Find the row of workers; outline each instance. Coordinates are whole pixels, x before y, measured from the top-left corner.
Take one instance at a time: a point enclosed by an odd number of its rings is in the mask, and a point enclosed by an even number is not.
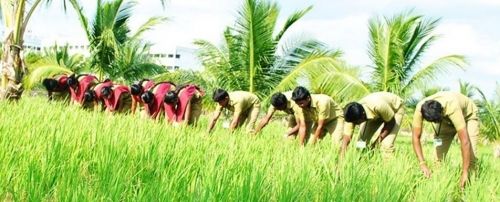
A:
[[[191,84],[177,86],[171,82],[160,82],[156,83],[147,79],[142,80],[130,86],[115,83],[108,79],[100,81],[93,75],[81,74],[83,75],[59,75],[55,77],[43,79],[42,85],[47,89],[49,99],[61,99],[68,100],[73,104],[88,108],[99,110],[100,109],[104,110],[108,113],[130,113],[135,114],[139,110],[142,116],[158,120],[163,116],[169,123],[178,123],[195,124],[201,114],[201,103],[204,93],[198,86]]]
[[[343,108],[336,103],[330,96],[322,94],[311,94],[305,87],[297,87],[291,92],[276,93],[271,96],[271,104],[266,115],[260,122],[254,132],[259,133],[269,122],[276,111],[282,111],[288,114],[288,129],[285,136],[292,137],[298,137],[302,145],[309,141],[313,144],[327,134],[331,135],[334,143],[341,144],[341,156],[343,156],[352,138],[355,126],[360,125],[358,142],[355,147],[362,148],[373,148],[379,143],[384,156],[391,155],[394,151],[394,144],[405,113],[404,102],[399,96],[386,92],[371,93],[358,101],[349,103]],[[468,178],[470,168],[476,160],[479,131],[478,109],[471,99],[459,93],[453,92],[439,92],[420,101],[417,105],[412,121],[413,139],[413,147],[419,161],[419,165],[424,174],[429,177],[431,173],[424,158],[420,139],[422,134],[423,120],[433,123],[434,133],[435,154],[438,161],[442,161],[446,155],[454,137],[457,133],[460,141],[463,160],[463,171],[460,184],[463,188]],[[224,107],[234,113],[229,128],[233,130],[247,122],[247,131],[252,131],[260,110],[260,101],[255,94],[243,91],[227,92],[221,89],[216,89],[213,95],[213,100],[219,104],[209,124],[208,132],[212,130]]]
[[[355,147],[362,148],[373,148],[379,143],[384,156],[391,155],[394,151],[394,142],[399,131],[404,114],[404,101],[397,95],[386,92],[377,92],[368,95],[357,102],[351,102],[343,108],[336,103],[330,96],[322,94],[311,94],[306,88],[298,86],[291,92],[276,93],[271,96],[271,104],[267,113],[254,130],[261,106],[259,98],[253,93],[242,91],[228,92],[222,89],[216,89],[211,99],[218,104],[213,116],[208,125],[208,133],[212,131],[223,110],[227,109],[233,113],[229,128],[232,131],[246,124],[246,131],[253,133],[259,133],[269,122],[276,111],[282,111],[287,114],[288,124],[287,137],[298,137],[302,146],[309,142],[314,143],[330,134],[334,142],[341,145],[341,156],[343,156],[352,138],[355,126],[360,125],[358,142]],[[201,100],[204,93],[200,88],[192,84],[179,87],[170,82],[153,83],[149,80],[143,80],[130,86],[119,85],[107,80],[100,83],[94,75],[62,75],[51,79],[45,79],[43,83],[49,93],[49,98],[53,97],[54,92],[63,93],[67,90],[71,96],[71,102],[84,106],[97,107],[100,101],[107,112],[121,112],[129,110],[134,114],[138,105],[142,106],[143,112],[153,118],[158,119],[163,112],[168,122],[178,122],[195,123],[201,113]],[[420,163],[420,167],[426,176],[430,176],[430,171],[425,162],[420,141],[422,132],[423,120],[434,123],[435,136],[434,140],[436,157],[441,162],[446,155],[454,137],[457,133],[461,144],[463,161],[463,171],[461,181],[461,186],[465,184],[471,164],[476,159],[479,130],[478,110],[473,101],[460,93],[450,92],[439,92],[420,101],[417,106],[412,122],[414,150]]]

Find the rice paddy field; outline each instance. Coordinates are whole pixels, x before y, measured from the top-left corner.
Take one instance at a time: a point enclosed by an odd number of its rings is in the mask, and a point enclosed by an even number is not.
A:
[[[433,164],[432,142],[424,143],[425,155],[433,171],[430,179],[424,178],[420,171],[408,136],[398,136],[396,155],[391,159],[383,160],[378,152],[362,153],[352,148],[342,162],[338,161],[338,151],[328,139],[313,146],[299,147],[297,141],[282,138],[284,128],[278,121],[267,127],[260,136],[254,137],[241,132],[230,134],[219,125],[214,133],[206,135],[207,118],[203,117],[197,128],[170,127],[165,124],[123,115],[113,116],[102,113],[86,111],[58,103],[49,103],[43,98],[25,98],[17,103],[0,102],[0,200],[7,201],[385,201],[500,201],[500,161],[492,157],[490,145],[480,145],[480,165],[465,190],[461,191],[458,184],[461,167],[460,149],[457,143],[452,144],[447,161],[441,164]]]

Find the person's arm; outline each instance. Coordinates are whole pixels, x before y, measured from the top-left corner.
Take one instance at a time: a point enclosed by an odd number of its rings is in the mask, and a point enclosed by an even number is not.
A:
[[[95,111],[99,111],[99,103],[95,100],[93,101],[92,101],[94,108],[93,106],[94,110]]]
[[[210,133],[214,127],[217,121],[220,116],[221,112],[221,110],[216,110],[214,113],[214,114],[209,124],[208,131],[208,133]]]
[[[342,158],[345,154],[347,150],[347,148],[350,143],[352,139],[352,134],[353,136],[355,124],[350,122],[345,122],[344,126],[343,131],[342,143],[340,151],[340,158]]]
[[[286,134],[287,136],[291,136],[292,134],[297,133],[297,132],[299,129],[299,124],[296,124],[293,128],[289,129]]]
[[[461,177],[460,182],[460,187],[463,189],[468,180],[468,172],[470,167],[471,159],[471,145],[469,140],[469,136],[467,131],[464,127],[464,129],[462,129],[457,132],[461,145],[462,160],[463,168]]]
[[[48,97],[49,101],[52,101],[53,99],[53,95],[52,91],[48,91]]]
[[[325,121],[324,119],[320,119],[320,121],[319,119],[317,125],[312,142],[314,144],[319,140],[322,132],[324,128]]]
[[[267,116],[263,117],[256,129],[255,132],[255,134],[257,134],[268,124],[274,113],[274,111],[270,111],[265,115]]]
[[[231,120],[230,129],[229,127],[230,132],[233,132],[236,128],[237,127],[240,120],[239,121],[240,117],[240,114],[242,113],[235,112],[233,115],[232,122]]]
[[[373,147],[376,145],[374,144],[380,143],[390,132],[394,127],[396,123],[394,118],[393,118],[388,122],[384,122],[384,124],[379,136],[377,139],[378,140],[374,142],[372,146]]]
[[[135,115],[136,108],[138,103],[137,102],[134,98],[132,98],[131,109],[131,114],[134,115]]]
[[[342,158],[345,154],[347,150],[347,146],[349,145],[352,138],[350,135],[343,135],[342,140],[342,145],[340,151],[340,157]]]
[[[421,107],[422,103],[418,103],[416,108],[415,111],[412,123],[412,142],[413,148],[418,160],[419,160],[419,166],[423,173],[425,177],[430,177],[431,173],[430,169],[427,167],[424,156],[422,150],[421,139],[423,122],[423,118],[421,112]]]
[[[190,124],[189,123],[189,122],[191,115],[191,99],[190,99],[187,104],[186,109],[184,116],[183,124],[184,123],[186,125]]]
[[[299,126],[298,134],[300,143],[301,146],[305,146],[306,130],[306,124],[304,119],[297,119],[297,123]]]
[[[430,169],[426,165],[422,150],[422,148],[420,140],[421,140],[422,128],[420,127],[415,127],[414,125],[413,129],[412,142],[414,150],[415,153],[419,161],[420,168],[425,176],[428,177],[430,177],[431,173]]]

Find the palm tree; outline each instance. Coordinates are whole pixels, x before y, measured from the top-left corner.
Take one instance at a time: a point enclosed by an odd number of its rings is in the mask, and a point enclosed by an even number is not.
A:
[[[420,67],[421,60],[426,50],[428,50],[437,38],[433,33],[439,22],[439,19],[427,19],[420,15],[416,15],[411,12],[404,12],[391,18],[374,18],[370,20],[369,27],[370,32],[369,55],[373,63],[371,76],[372,80],[370,84],[374,91],[386,91],[395,93],[403,97],[407,97],[411,96],[414,90],[425,85],[436,79],[439,74],[447,71],[453,68],[464,68],[466,64],[465,56],[457,55],[449,55],[441,57],[433,61],[428,65]]]
[[[23,92],[23,79],[26,73],[26,68],[23,60],[21,56],[22,52],[24,34],[31,18],[34,12],[39,8],[42,3],[50,4],[53,0],[35,0],[31,1],[27,0],[0,0],[0,16],[3,21],[6,30],[2,50],[1,58],[0,62],[2,66],[0,90],[0,99],[20,99]],[[62,0],[65,10],[67,7],[67,3],[71,3],[72,6],[77,9],[81,9],[77,0]],[[165,0],[161,0],[162,5],[165,5]]]
[[[474,97],[475,94],[474,91],[476,87],[470,83],[465,81],[459,80],[460,93],[470,98]]]
[[[22,80],[26,72],[26,68],[22,59],[21,55],[23,44],[23,37],[28,23],[33,13],[38,7],[43,0],[37,0],[31,3],[26,0],[2,0],[0,3],[0,11],[6,31],[4,36],[5,40],[3,43],[2,52],[1,63],[3,71],[1,73],[0,99],[19,99],[21,96],[23,91]],[[52,1],[47,0],[47,4]]]
[[[142,42],[137,40],[127,40],[121,47],[119,51],[107,72],[110,78],[120,79],[127,83],[128,83],[152,76],[157,75],[166,71],[166,70],[163,66],[155,64],[153,58],[149,54],[151,44]]]
[[[254,93],[261,97],[267,97],[271,91],[280,91],[292,89],[301,78],[312,86],[313,77],[331,72],[335,73],[346,69],[339,59],[341,52],[327,48],[324,44],[312,39],[294,40],[286,40],[284,36],[291,27],[312,9],[312,7],[297,11],[288,17],[283,27],[276,32],[277,21],[280,11],[278,4],[263,0],[245,0],[238,14],[235,25],[227,27],[224,32],[224,44],[220,47],[204,40],[196,40],[195,43],[199,48],[198,56],[205,68],[207,76],[211,78],[217,86],[230,90],[246,90]],[[332,87],[333,84],[325,85],[317,82],[313,87],[320,88],[325,86]],[[347,80],[338,80],[337,84]]]
[[[83,28],[90,43],[91,61],[91,66],[98,72],[100,77],[108,76],[113,79],[132,80],[147,74],[159,72],[164,69],[157,65],[153,65],[153,59],[147,54],[149,49],[150,45],[140,40],[141,35],[155,26],[167,20],[163,17],[152,17],[145,23],[133,34],[129,28],[128,23],[131,16],[131,12],[136,3],[135,1],[120,0],[116,0],[105,2],[98,0],[96,12],[91,24],[85,15],[82,8],[75,4],[75,9],[78,15]],[[69,1],[74,2],[74,0]]]
[[[88,64],[87,60],[83,55],[79,54],[75,54],[73,55],[69,54],[68,45],[61,47],[55,45],[54,47],[46,48],[40,58],[33,65],[31,63],[32,69],[25,79],[24,86],[25,84],[26,89],[30,89],[35,86],[41,83],[41,81],[45,78],[65,73],[70,74],[76,73],[76,74],[84,72],[86,69],[88,72]]]
[[[496,85],[496,99],[488,100],[483,92],[479,88],[475,87],[475,90],[478,92],[482,99],[478,104],[479,108],[479,114],[481,122],[481,133],[483,137],[488,140],[493,141],[498,141],[500,138],[500,85],[498,82]]]

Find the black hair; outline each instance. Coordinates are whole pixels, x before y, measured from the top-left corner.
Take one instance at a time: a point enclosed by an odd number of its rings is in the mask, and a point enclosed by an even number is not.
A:
[[[73,74],[68,77],[67,82],[68,86],[73,86],[78,84],[78,78],[74,75],[76,74]]]
[[[85,90],[84,97],[84,101],[86,102],[90,102],[95,100],[97,96],[96,95],[96,94],[94,90],[87,90],[86,92]]]
[[[147,91],[145,92],[141,95],[141,99],[144,103],[151,104],[154,100],[155,96],[154,95],[151,91]]]
[[[442,113],[443,109],[442,105],[438,102],[434,100],[429,100],[425,102],[424,103],[421,108],[421,113],[424,119],[430,122],[437,122],[441,121],[442,117]]]
[[[100,93],[101,93],[102,96],[107,97],[111,95],[113,91],[112,90],[111,86],[106,86],[102,88]]]
[[[176,91],[170,91],[165,95],[164,100],[164,102],[168,104],[174,104],[176,103],[178,99],[178,95]]]
[[[271,97],[271,102],[272,106],[273,106],[278,109],[285,109],[287,106],[288,101],[285,95],[279,92],[274,94]]]
[[[130,86],[131,92],[131,94],[134,95],[140,95],[143,91],[143,86],[139,84],[133,84]]]
[[[304,100],[310,97],[310,93],[305,87],[299,86],[297,87],[296,87],[292,93],[292,100],[295,101],[295,102]]]
[[[44,87],[45,87],[47,91],[54,91],[58,86],[58,81],[54,79],[50,78],[46,78],[44,79],[43,79],[42,83]]]
[[[229,96],[228,92],[222,89],[216,89],[213,94],[213,98],[212,96],[213,101],[218,102],[223,100],[227,97]]]
[[[344,110],[344,118],[346,122],[350,122],[351,123],[366,119],[366,113],[363,107],[360,103],[354,102],[352,102],[347,104]]]

